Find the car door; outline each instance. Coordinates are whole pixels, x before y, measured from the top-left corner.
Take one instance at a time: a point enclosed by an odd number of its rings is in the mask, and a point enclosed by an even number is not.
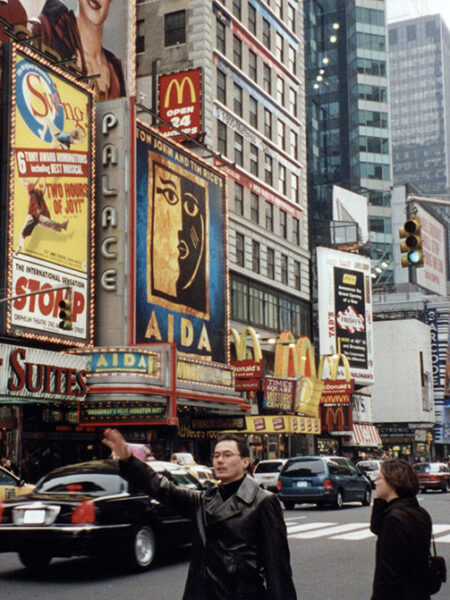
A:
[[[365,489],[369,487],[369,483],[364,476],[356,467],[350,460],[346,460],[346,468],[350,471],[351,477],[351,482],[352,498],[355,500],[361,500],[363,496]]]
[[[0,500],[6,500],[4,499],[14,498],[17,494],[18,489],[19,491],[18,480],[14,476],[3,469],[0,469]]]

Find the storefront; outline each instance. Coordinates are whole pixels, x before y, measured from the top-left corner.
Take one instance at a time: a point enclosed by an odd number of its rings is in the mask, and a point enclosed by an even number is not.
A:
[[[426,424],[402,423],[378,423],[377,426],[383,445],[383,449],[386,455],[391,458],[403,458],[411,462],[418,462],[422,460],[429,460],[431,456],[432,430],[433,423]]]

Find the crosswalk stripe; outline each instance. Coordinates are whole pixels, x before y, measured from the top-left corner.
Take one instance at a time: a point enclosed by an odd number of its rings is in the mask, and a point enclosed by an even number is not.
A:
[[[312,539],[324,536],[337,534],[347,532],[350,530],[365,528],[367,528],[367,523],[349,523],[345,524],[329,527],[323,528],[319,530],[312,531],[300,533],[293,535],[292,537],[300,539]]]
[[[436,534],[446,531],[450,529],[450,524],[445,525],[439,524],[433,524],[433,533]]]
[[[436,537],[436,542],[441,543],[450,543],[450,534],[442,537]]]
[[[306,531],[334,525],[337,523],[325,522],[314,522],[312,523],[308,523],[301,525],[290,527],[287,528],[287,532],[289,537],[294,537],[291,535],[301,531]]]
[[[375,537],[368,527],[364,529],[330,537],[330,539],[347,540],[361,540],[370,538]]]

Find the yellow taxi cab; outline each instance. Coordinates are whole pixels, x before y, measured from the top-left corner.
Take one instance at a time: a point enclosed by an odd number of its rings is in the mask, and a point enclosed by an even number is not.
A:
[[[27,484],[22,480],[5,468],[0,465],[0,501],[28,494],[28,493],[32,492],[35,486],[32,484]]]

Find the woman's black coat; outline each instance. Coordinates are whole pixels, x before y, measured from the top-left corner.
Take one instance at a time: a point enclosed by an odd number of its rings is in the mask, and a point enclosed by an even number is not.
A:
[[[374,500],[371,522],[371,530],[378,536],[376,548],[376,560],[372,600],[429,600],[430,596],[426,590],[425,579],[425,573],[430,546],[432,524],[429,514],[418,505],[417,498],[397,498],[388,503],[384,500],[378,499]]]
[[[192,556],[183,600],[297,600],[293,583],[285,525],[279,500],[275,495],[260,488],[251,476],[246,476],[235,494],[223,501],[219,488],[215,486],[203,492],[180,488],[132,456],[128,461],[120,462],[121,474],[151,496],[192,519],[194,525]]]

